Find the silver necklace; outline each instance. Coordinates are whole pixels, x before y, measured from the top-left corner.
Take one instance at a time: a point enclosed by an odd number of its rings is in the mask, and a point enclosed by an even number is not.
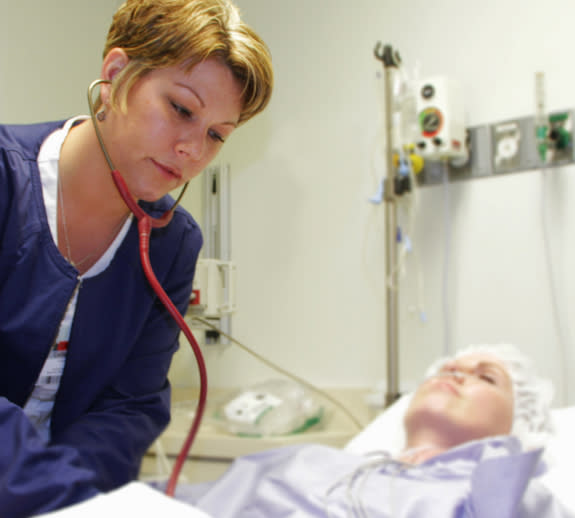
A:
[[[60,211],[64,233],[64,237],[66,249],[66,260],[73,266],[78,269],[83,263],[96,256],[98,252],[92,252],[87,255],[78,261],[73,261],[72,256],[70,242],[68,232],[66,217],[66,213],[64,205],[64,200],[62,183],[60,175],[58,177],[58,191]],[[106,247],[114,240],[119,230],[125,222],[124,218],[117,227],[116,227],[111,235],[111,238]]]

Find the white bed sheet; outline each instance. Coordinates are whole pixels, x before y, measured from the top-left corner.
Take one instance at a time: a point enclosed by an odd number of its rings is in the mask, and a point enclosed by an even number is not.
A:
[[[208,514],[176,499],[169,497],[141,482],[133,482],[109,493],[100,495],[81,503],[73,505],[58,511],[40,515],[36,518],[124,518],[128,516],[136,516],[140,518],[157,518],[162,515],[171,518],[211,518]]]

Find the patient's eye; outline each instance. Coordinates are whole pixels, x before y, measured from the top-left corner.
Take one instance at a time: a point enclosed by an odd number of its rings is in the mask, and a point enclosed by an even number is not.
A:
[[[479,376],[480,379],[487,382],[491,384],[496,384],[496,380],[495,377],[489,374],[481,373]]]

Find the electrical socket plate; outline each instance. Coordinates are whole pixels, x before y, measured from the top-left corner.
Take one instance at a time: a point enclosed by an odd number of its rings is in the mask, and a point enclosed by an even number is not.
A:
[[[535,168],[541,167],[542,164],[537,152],[537,145],[535,127],[535,121],[533,117],[526,117],[506,121],[495,124],[491,126],[492,132],[492,142],[493,148],[492,152],[493,168],[494,174],[499,174],[531,170]]]
[[[520,120],[511,120],[491,125],[491,133],[492,151],[491,155],[494,173],[505,173],[515,171],[521,169],[521,153],[525,145],[526,133],[520,124]]]

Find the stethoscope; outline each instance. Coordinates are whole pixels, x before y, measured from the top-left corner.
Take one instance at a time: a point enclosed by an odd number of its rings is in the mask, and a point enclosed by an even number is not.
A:
[[[149,256],[149,245],[151,228],[162,228],[170,222],[174,211],[181,199],[187,187],[186,183],[174,205],[159,218],[153,218],[142,209],[131,194],[120,172],[115,168],[105,145],[97,121],[93,101],[93,91],[95,87],[103,83],[110,83],[109,80],[100,79],[92,82],[88,89],[88,103],[93,124],[101,149],[110,168],[113,179],[119,193],[130,210],[136,218],[138,223],[140,259],[147,279],[154,291],[187,338],[194,352],[198,367],[200,380],[200,389],[197,407],[190,430],[178,456],[166,487],[165,493],[173,497],[179,475],[198,430],[204,412],[207,395],[207,376],[205,364],[201,351],[190,329],[158,281],[153,271]]]

